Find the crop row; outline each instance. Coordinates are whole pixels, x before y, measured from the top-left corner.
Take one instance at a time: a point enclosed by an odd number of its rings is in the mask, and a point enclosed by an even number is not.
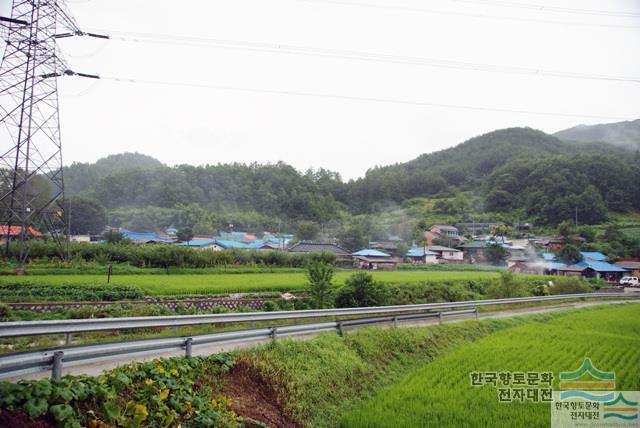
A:
[[[380,392],[343,418],[342,425],[352,427],[387,427],[421,425],[431,425],[444,427],[475,426],[548,426],[550,419],[549,403],[524,402],[500,403],[497,398],[497,389],[490,385],[471,387],[470,372],[553,372],[555,376],[554,387],[558,386],[558,372],[578,369],[584,358],[589,357],[598,368],[605,371],[615,371],[617,390],[640,390],[640,305],[630,304],[622,307],[602,307],[541,323],[525,325],[499,332],[474,343],[467,344],[411,373],[400,382]]]

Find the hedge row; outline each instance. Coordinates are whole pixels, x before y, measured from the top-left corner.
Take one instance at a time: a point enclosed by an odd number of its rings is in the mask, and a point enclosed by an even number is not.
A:
[[[116,285],[81,285],[68,283],[48,284],[41,284],[25,282],[7,282],[0,285],[0,301],[5,302],[24,302],[47,301],[111,301],[143,299],[145,295],[142,289],[134,286]]]
[[[129,263],[133,266],[144,267],[156,267],[167,268],[172,266],[201,268],[234,265],[289,267],[297,268],[305,266],[309,260],[317,260],[333,264],[336,260],[334,253],[312,253],[308,254],[290,253],[283,251],[265,251],[231,250],[216,251],[197,249],[182,246],[161,244],[153,245],[141,245],[122,243],[116,244],[70,244],[70,251],[71,260],[63,263],[71,264],[86,261],[90,261],[105,265],[109,263]],[[34,243],[30,253],[32,261],[40,259],[59,259],[58,249],[54,243],[40,241]],[[14,259],[17,252],[17,246],[13,245],[11,249]]]

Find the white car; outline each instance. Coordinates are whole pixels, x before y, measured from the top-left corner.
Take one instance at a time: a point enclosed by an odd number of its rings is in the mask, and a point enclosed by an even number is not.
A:
[[[638,277],[630,276],[626,276],[622,277],[619,283],[621,285],[633,287],[637,287],[640,286],[640,281]]]

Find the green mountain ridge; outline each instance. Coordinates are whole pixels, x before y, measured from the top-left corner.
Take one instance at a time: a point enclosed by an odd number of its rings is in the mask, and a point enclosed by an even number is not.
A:
[[[580,125],[554,133],[553,135],[562,140],[568,141],[572,141],[580,143],[603,142],[634,150],[640,150],[640,119],[630,121],[626,121],[614,123],[591,125]]]
[[[74,164],[64,170],[68,193],[90,197],[111,211],[110,221],[122,223],[137,217],[149,219],[134,224],[193,223],[204,212],[213,213],[218,225],[230,222],[256,227],[267,222],[273,230],[281,225],[309,221],[325,224],[343,221],[345,213],[352,215],[377,213],[415,198],[452,197],[462,193],[476,195],[480,202],[469,209],[508,213],[516,210],[518,219],[531,219],[543,224],[556,224],[568,218],[578,209],[586,223],[598,223],[606,219],[608,210],[623,211],[640,210],[640,165],[628,161],[635,156],[633,151],[607,143],[583,143],[567,142],[532,128],[509,128],[474,137],[454,147],[420,156],[408,162],[373,168],[367,171],[364,177],[346,182],[337,173],[322,169],[301,172],[282,162],[275,164],[223,164],[196,166],[184,165],[169,167],[150,157],[138,154],[114,155],[92,164]],[[187,218],[174,212],[176,207],[197,206]],[[153,214],[166,220],[153,219]]]

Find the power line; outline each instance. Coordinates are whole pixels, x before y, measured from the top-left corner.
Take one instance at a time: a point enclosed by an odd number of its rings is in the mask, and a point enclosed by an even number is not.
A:
[[[243,87],[237,86],[219,85],[203,83],[196,83],[141,79],[137,79],[108,76],[100,76],[104,80],[110,80],[123,83],[187,87],[251,93],[285,95],[290,96],[320,98],[391,104],[397,104],[418,106],[494,112],[563,117],[595,119],[630,120],[633,118],[627,117],[571,113],[555,112],[548,112],[518,109],[492,107],[430,102],[396,99],[392,98],[370,97],[355,96],[340,94],[332,94],[301,91],[272,89]]]
[[[549,20],[545,19],[490,15],[472,12],[448,11],[444,10],[424,8],[408,6],[373,3],[364,3],[356,1],[346,0],[293,0],[295,1],[316,4],[323,3],[328,4],[375,9],[404,11],[409,12],[455,16],[460,16],[473,18],[506,21],[527,22],[532,23],[571,26],[597,27],[627,29],[639,29],[640,25],[625,25],[598,23],[575,22],[567,21]]]
[[[465,3],[485,4],[493,6],[507,7],[532,10],[574,14],[580,14],[596,16],[605,16],[629,18],[640,18],[640,13],[621,11],[616,11],[600,10],[577,8],[571,8],[519,2],[514,2],[499,0],[448,0],[451,1]]]
[[[306,46],[275,43],[202,38],[196,37],[158,34],[142,33],[110,32],[111,38],[129,42],[137,42],[163,44],[174,44],[198,47],[216,48],[265,52],[293,55],[299,55],[399,64],[474,71],[493,72],[551,77],[621,82],[640,83],[640,77],[608,75],[589,73],[582,73],[538,68],[510,66],[428,58],[424,57],[405,56],[353,50],[322,48]]]

